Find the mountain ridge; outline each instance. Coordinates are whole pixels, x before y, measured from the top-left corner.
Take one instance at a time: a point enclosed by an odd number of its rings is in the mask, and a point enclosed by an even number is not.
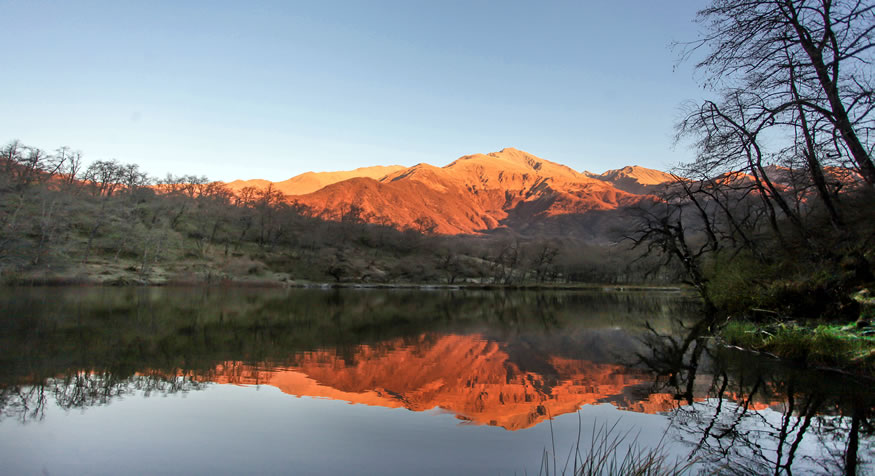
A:
[[[671,174],[657,170],[643,167],[635,165],[609,170],[601,174],[585,173],[589,177],[611,183],[616,187],[627,192],[637,194],[643,194],[652,193],[656,187],[675,180],[675,176]]]
[[[543,222],[563,220],[562,228],[574,234],[595,236],[594,224],[583,216],[595,211],[608,212],[627,207],[648,199],[648,192],[663,178],[672,176],[663,172],[636,166],[608,171],[599,175],[577,171],[568,166],[550,161],[521,150],[508,147],[496,152],[461,156],[441,168],[424,162],[411,166],[368,167],[337,173],[325,172],[320,176],[327,184],[318,188],[295,187],[311,172],[274,184],[274,188],[289,195],[288,199],[309,208],[311,213],[324,219],[361,221],[389,225],[402,229],[412,228],[444,234],[480,234],[507,228],[517,232],[552,229]],[[254,186],[265,189],[270,183],[266,181],[247,181]],[[227,184],[235,191],[242,189],[242,180]],[[311,190],[306,193],[288,193],[287,190],[301,191]]]
[[[377,165],[378,166],[361,167],[346,171],[335,171],[317,172],[309,171],[279,182],[273,182],[262,179],[236,180],[223,184],[236,193],[246,187],[266,188],[269,184],[273,184],[275,189],[287,195],[302,195],[314,192],[331,184],[352,178],[362,177],[379,178],[406,167],[398,165],[385,166]]]

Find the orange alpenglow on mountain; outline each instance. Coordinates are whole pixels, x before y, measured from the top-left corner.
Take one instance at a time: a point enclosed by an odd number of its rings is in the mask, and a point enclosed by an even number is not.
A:
[[[381,178],[389,174],[406,168],[398,165],[380,166],[364,167],[349,171],[325,172],[307,172],[281,182],[271,182],[263,179],[237,180],[224,184],[235,193],[247,187],[254,187],[262,190],[272,183],[275,189],[287,195],[294,196],[308,194],[332,184],[353,178],[363,177],[377,179]]]
[[[307,206],[322,218],[339,220],[353,205],[359,207],[361,220],[373,223],[390,224],[400,229],[414,228],[417,219],[430,218],[437,225],[435,231],[444,234],[476,234],[502,227],[521,229],[562,216],[583,215],[592,211],[608,211],[632,205],[648,198],[643,193],[660,181],[671,181],[673,176],[658,171],[636,167],[607,172],[600,176],[578,172],[566,166],[545,160],[523,151],[507,147],[499,152],[464,156],[443,167],[421,164],[406,168],[400,166],[363,168],[353,171],[316,174],[307,173],[273,185],[293,200]],[[233,190],[239,190],[246,186],[265,187],[271,182],[252,180],[228,183]],[[641,191],[631,193],[623,188],[633,190],[636,182]]]
[[[548,418],[575,411],[583,405],[604,402],[635,411],[653,413],[671,410],[678,404],[672,396],[650,393],[636,388],[651,382],[647,374],[618,365],[548,356],[537,367],[551,370],[545,374],[521,368],[499,344],[476,335],[447,335],[434,339],[424,335],[412,346],[409,340],[400,339],[375,346],[360,346],[352,357],[342,358],[332,351],[306,352],[278,368],[269,364],[257,365],[229,362],[219,365],[208,375],[202,375],[199,379],[224,384],[273,386],[290,395],[319,397],[367,405],[423,411],[438,408],[454,413],[461,420],[515,430],[531,427]]]
[[[620,169],[610,170],[602,174],[598,175],[587,173],[587,176],[608,182],[620,189],[629,193],[638,194],[649,193],[653,190],[655,186],[675,181],[675,176],[661,171],[635,166],[627,166]]]

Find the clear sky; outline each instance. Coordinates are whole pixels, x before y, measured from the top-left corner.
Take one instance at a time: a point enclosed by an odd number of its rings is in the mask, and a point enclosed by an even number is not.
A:
[[[60,1],[0,0],[0,111],[0,143],[14,139],[49,150],[64,145],[83,152],[87,160],[111,159],[137,163],[152,175],[195,173],[212,179],[261,178],[279,181],[306,171],[342,170],[371,165],[431,163],[440,167],[463,155],[515,147],[580,170],[601,171],[633,164],[662,169],[691,157],[690,150],[672,145],[673,126],[683,101],[703,96],[690,64],[678,64],[670,42],[696,39],[695,13],[705,0],[526,1],[418,0],[229,2],[217,1]]]

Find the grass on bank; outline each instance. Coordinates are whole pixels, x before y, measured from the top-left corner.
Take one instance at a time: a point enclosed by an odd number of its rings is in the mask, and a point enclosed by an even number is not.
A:
[[[836,367],[869,374],[875,372],[875,327],[866,326],[831,324],[821,324],[814,326],[792,323],[761,324],[748,321],[731,321],[719,331],[719,336],[729,345],[772,354],[780,358],[801,362],[807,365]]]

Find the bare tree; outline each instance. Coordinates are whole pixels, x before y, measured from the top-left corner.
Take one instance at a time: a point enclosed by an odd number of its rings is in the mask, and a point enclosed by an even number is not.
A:
[[[871,160],[872,144],[869,137],[875,123],[872,111],[875,106],[871,69],[875,54],[875,6],[858,0],[715,0],[697,16],[706,33],[698,41],[684,45],[684,57],[696,54],[704,48],[708,51],[696,66],[707,74],[707,84],[722,90],[731,98],[743,91],[746,96],[743,106],[749,113],[750,122],[739,123],[745,130],[758,132],[775,128],[789,130],[801,139],[788,150],[808,156],[809,160],[821,163],[825,160],[846,159],[855,167],[870,186],[875,184],[875,166]],[[811,173],[816,176],[817,170],[814,166]]]
[[[528,254],[529,254],[528,264],[531,271],[534,272],[536,281],[542,284],[549,279],[554,278],[557,272],[554,261],[559,251],[559,247],[547,242],[539,242],[529,246]]]
[[[633,234],[625,237],[632,242],[634,248],[644,248],[644,257],[658,253],[664,260],[661,266],[666,266],[675,261],[682,266],[685,276],[685,282],[695,287],[702,298],[708,314],[715,309],[710,292],[709,280],[704,271],[704,261],[708,253],[715,251],[715,244],[711,239],[699,240],[694,239],[695,232],[705,228],[699,220],[703,217],[691,211],[692,207],[682,204],[661,202],[649,203],[644,202],[637,210],[639,221]],[[711,218],[706,216],[703,221],[707,222]],[[701,244],[695,245],[698,240]]]
[[[433,218],[426,216],[420,216],[414,220],[414,226],[416,230],[420,233],[425,235],[429,235],[434,234],[438,226],[438,225]]]

